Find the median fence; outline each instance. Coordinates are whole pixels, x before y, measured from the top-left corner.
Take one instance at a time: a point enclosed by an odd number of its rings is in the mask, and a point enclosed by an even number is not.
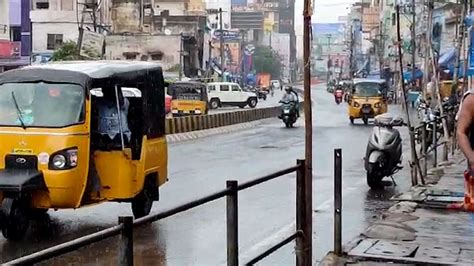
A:
[[[295,166],[246,182],[239,184],[236,180],[226,181],[226,188],[217,192],[165,211],[154,214],[135,220],[131,217],[118,217],[119,224],[113,227],[66,242],[14,260],[6,263],[16,265],[30,265],[48,260],[65,254],[94,243],[116,236],[120,235],[118,258],[117,265],[133,265],[134,257],[133,239],[134,229],[137,227],[155,222],[217,200],[226,197],[227,265],[234,266],[240,265],[239,258],[239,221],[238,217],[239,210],[238,197],[240,191],[253,188],[258,185],[289,174],[296,173],[296,228],[287,237],[254,258],[243,263],[246,265],[252,265],[260,261],[282,247],[296,240],[296,249],[295,253],[297,265],[311,265],[311,251],[306,247],[311,247],[312,236],[311,232],[304,232],[308,224],[312,223],[311,219],[312,215],[307,215],[307,208],[305,190],[305,185],[306,181],[305,172],[306,165],[304,160],[298,160]],[[255,219],[255,223],[260,222]]]
[[[221,127],[242,123],[252,122],[258,120],[276,117],[280,116],[281,109],[279,105],[274,107],[260,108],[256,109],[242,110],[231,112],[220,113],[204,115],[200,115],[166,118],[166,134],[175,134]],[[300,110],[303,110],[303,101],[300,104]]]

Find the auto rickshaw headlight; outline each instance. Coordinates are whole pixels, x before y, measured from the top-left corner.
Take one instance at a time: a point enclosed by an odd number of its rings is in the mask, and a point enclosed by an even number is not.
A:
[[[354,102],[354,107],[357,107],[355,108],[360,107],[360,104],[358,102]]]
[[[62,169],[66,168],[67,162],[66,157],[62,154],[58,154],[54,156],[52,160],[52,166],[56,169]]]
[[[72,149],[68,149],[60,151],[52,155],[51,158],[49,165],[49,169],[54,170],[64,170],[73,168],[77,166],[78,162],[78,149],[76,148],[70,148]]]
[[[374,104],[375,109],[376,108],[380,108],[381,106],[380,102],[378,102]]]

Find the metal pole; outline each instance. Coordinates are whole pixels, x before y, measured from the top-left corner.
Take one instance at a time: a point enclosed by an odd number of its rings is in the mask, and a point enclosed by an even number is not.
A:
[[[219,8],[219,15],[220,33],[220,47],[221,65],[221,73],[222,71],[221,79],[222,83],[224,80],[224,63],[225,65],[224,58],[224,39],[223,24],[222,15],[223,11],[222,8]]]
[[[416,56],[416,13],[415,0],[412,0],[412,28],[411,35],[412,41],[411,39],[412,47],[412,79],[414,85],[415,83],[415,78],[416,70],[415,72]]]
[[[125,217],[119,217],[119,224],[123,224],[123,228],[121,232],[119,251],[119,258],[118,265],[123,266],[134,266],[133,259],[133,217],[129,216]]]
[[[342,150],[337,148],[334,152],[334,253],[339,256],[342,255]]]
[[[238,266],[239,259],[238,258],[238,182],[233,180],[231,181],[227,181],[227,187],[230,191],[227,197],[227,206],[226,210],[227,218],[227,266]]]
[[[181,32],[180,37],[180,43],[179,60],[179,78],[180,82],[182,80],[183,72],[183,54],[184,53],[183,48],[183,35]]]
[[[119,131],[121,143],[121,149],[124,150],[125,148],[124,135],[122,125],[123,125],[122,122],[121,108],[119,98],[119,94],[118,85],[115,85],[116,106],[117,110],[117,114],[119,125]]]
[[[428,162],[427,151],[428,150],[427,143],[427,135],[426,126],[427,126],[426,122],[423,122],[421,123],[422,127],[422,137],[421,135],[422,143],[422,149],[424,158],[422,167],[423,171],[423,177],[427,177]]]
[[[312,9],[310,0],[305,0],[304,4],[304,81],[304,98],[305,132],[305,161],[306,159],[305,186],[306,209],[305,218],[305,255],[307,256],[306,265],[310,266],[312,263],[312,191],[312,150],[313,146],[312,119],[311,83],[311,74],[310,53],[311,42],[310,38]]]
[[[436,168],[437,166],[437,148],[438,150],[437,143],[437,120],[436,118],[433,122],[432,120],[433,125],[432,130],[433,131],[432,134],[433,142],[432,140],[433,146],[433,156],[434,154],[433,163],[433,167]]]
[[[416,153],[416,145],[414,137],[414,129],[411,125],[410,115],[407,104],[407,98],[406,94],[405,85],[403,81],[403,57],[401,45],[400,19],[400,6],[398,5],[396,6],[397,32],[397,38],[398,46],[397,44],[398,52],[398,56],[400,71],[400,77],[403,101],[405,108],[405,114],[407,118],[407,124],[410,131],[410,141],[412,161],[412,172],[411,170],[412,178],[412,185],[416,185],[417,181],[415,175],[417,170],[420,169],[418,159]]]
[[[304,232],[304,223],[306,207],[305,206],[305,160],[297,160],[297,164],[301,165],[296,174],[297,175],[296,186],[297,190],[296,191],[296,226],[297,231]],[[307,265],[305,262],[304,242],[304,238],[303,238],[306,234],[304,233],[302,238],[301,236],[296,239],[296,266],[302,266]]]

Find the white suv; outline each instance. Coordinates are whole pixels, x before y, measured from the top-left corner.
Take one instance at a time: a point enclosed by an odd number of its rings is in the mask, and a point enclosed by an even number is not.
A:
[[[223,106],[237,106],[243,108],[247,105],[252,108],[255,108],[258,102],[258,98],[256,94],[251,92],[243,91],[240,86],[236,83],[224,82],[207,83],[209,104],[211,109],[216,109]]]

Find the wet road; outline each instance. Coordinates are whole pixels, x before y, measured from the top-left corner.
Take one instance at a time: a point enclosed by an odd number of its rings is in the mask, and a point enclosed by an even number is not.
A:
[[[170,181],[161,188],[161,201],[155,205],[154,212],[168,209],[180,204],[223,188],[227,179],[235,179],[241,182],[294,165],[296,159],[304,156],[304,130],[301,119],[295,129],[286,129],[278,119],[271,119],[252,129],[169,146]],[[343,241],[347,242],[360,233],[389,204],[385,199],[407,188],[410,176],[404,170],[396,176],[398,186],[379,191],[370,191],[366,185],[362,159],[364,155],[366,143],[372,127],[360,125],[350,126],[345,105],[337,106],[323,87],[314,87],[313,91],[314,107],[314,238],[314,260],[319,260],[332,248],[333,166],[333,148],[343,148]],[[220,200],[142,228],[135,231],[135,265],[224,265],[226,256],[225,200]],[[239,194],[239,234],[241,262],[245,262],[270,244],[294,229],[295,207],[295,176],[289,175],[245,191]],[[131,215],[129,204],[108,203],[75,211],[51,211],[45,219],[34,224],[26,239],[18,243],[7,242],[0,236],[0,261],[3,262],[116,224],[118,215]],[[117,238],[113,238],[47,262],[47,265],[83,264],[90,265],[115,265],[117,256]],[[261,265],[294,265],[294,245],[289,245],[265,260]],[[409,147],[406,130],[402,130],[405,147]],[[406,159],[410,153],[405,152]]]

